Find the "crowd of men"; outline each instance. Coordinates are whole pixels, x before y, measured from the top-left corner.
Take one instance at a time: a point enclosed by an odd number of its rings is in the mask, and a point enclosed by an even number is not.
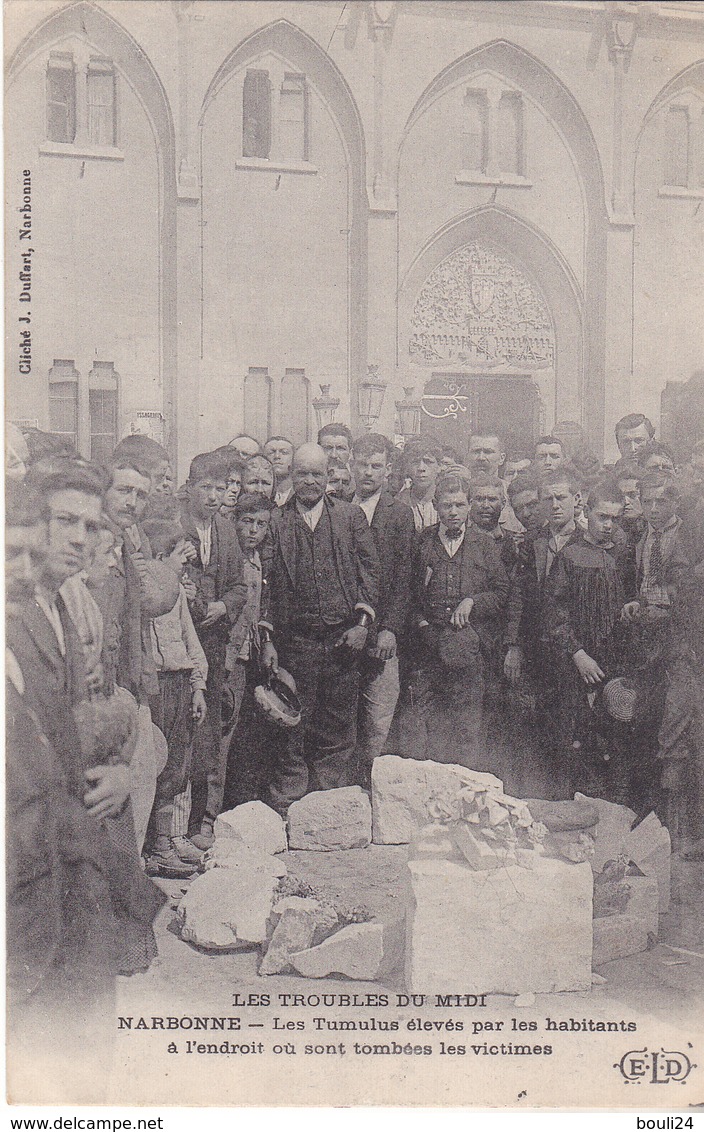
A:
[[[683,853],[700,858],[704,844],[704,439],[678,465],[643,414],[632,414],[615,425],[620,459],[608,467],[584,449],[569,455],[564,438],[543,435],[531,450],[506,451],[496,430],[472,435],[465,453],[418,436],[400,450],[378,432],[353,437],[345,424],[326,424],[313,444],[242,436],[191,461],[187,483],[177,488],[167,450],[143,435],[123,438],[106,467],[95,467],[51,434],[7,429],[8,921],[12,1020],[21,1049],[56,1037],[49,1019],[90,1000],[92,1026],[104,1026],[117,975],[145,971],[156,953],[152,923],[165,897],[149,877],[188,878],[214,841],[214,823],[224,809],[259,798],[282,814],[307,792],[357,784],[369,789],[374,759],[383,753],[459,764],[498,775],[509,794],[565,799],[580,791],[660,814]],[[282,727],[262,707],[255,689],[280,685],[294,690],[302,714],[298,726]],[[88,1026],[78,1041],[84,1054],[103,1047]]]

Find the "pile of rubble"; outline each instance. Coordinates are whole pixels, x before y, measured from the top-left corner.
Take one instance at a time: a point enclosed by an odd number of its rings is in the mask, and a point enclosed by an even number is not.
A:
[[[592,967],[644,950],[657,937],[658,915],[669,906],[670,836],[653,813],[633,829],[636,815],[625,807],[577,794],[573,802],[523,801],[505,795],[499,779],[455,765],[384,756],[374,761],[371,798],[357,786],[311,794],[290,806],[287,822],[261,802],[250,802],[220,816],[215,826],[216,842],[204,857],[203,872],[191,884],[177,907],[182,939],[209,950],[261,949],[260,975],[295,974],[315,979],[338,974],[352,979],[379,980],[403,966],[408,991],[425,994],[584,991],[592,987]],[[291,874],[283,855],[288,849],[316,853],[363,849],[374,846],[408,846],[409,886],[405,921],[375,917],[365,906],[350,907],[323,887],[312,886]]]

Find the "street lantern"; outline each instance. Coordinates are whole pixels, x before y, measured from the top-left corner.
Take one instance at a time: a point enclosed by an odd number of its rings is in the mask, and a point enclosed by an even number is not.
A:
[[[404,396],[403,400],[395,402],[401,434],[407,439],[420,434],[421,404],[419,400],[414,399],[414,387],[404,387]]]
[[[379,419],[387,386],[387,383],[379,378],[379,366],[370,364],[367,368],[367,377],[365,381],[360,382],[358,392],[358,403],[359,417],[369,431],[375,422]]]
[[[314,408],[318,430],[334,421],[336,412],[340,404],[340,399],[330,396],[331,384],[320,384],[321,395],[313,399],[312,403]]]

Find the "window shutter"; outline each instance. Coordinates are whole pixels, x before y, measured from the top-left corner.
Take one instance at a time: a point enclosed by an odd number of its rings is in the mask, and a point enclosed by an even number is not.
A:
[[[112,62],[108,59],[90,58],[87,76],[88,132],[90,144],[113,147],[116,143],[116,78]]]
[[[72,55],[58,54],[50,55],[46,77],[47,107],[47,134],[48,140],[61,143],[70,143],[75,140],[76,124],[76,83],[74,63]]]
[[[78,383],[79,375],[72,360],[55,359],[49,373],[49,430],[69,441],[73,447],[77,449],[78,429]]]
[[[251,70],[246,73],[243,90],[243,102],[242,153],[244,157],[269,158],[271,143],[271,85],[268,72],[260,70]]]

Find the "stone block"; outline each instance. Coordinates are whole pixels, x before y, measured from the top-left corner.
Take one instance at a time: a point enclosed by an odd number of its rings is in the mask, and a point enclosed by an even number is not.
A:
[[[337,923],[337,917],[332,910],[324,908],[320,901],[311,898],[295,897],[288,897],[274,910],[278,917],[278,921],[275,926],[267,949],[259,969],[260,975],[270,975],[291,970],[291,955],[310,947],[317,930],[332,930]]]
[[[242,842],[249,848],[273,855],[287,850],[286,826],[284,821],[278,813],[260,801],[251,801],[219,815],[215,822],[214,831],[216,838],[233,838]]]
[[[559,800],[555,801],[538,799],[526,799],[526,803],[534,821],[538,821],[545,825],[550,832],[563,832],[573,830],[591,829],[599,821],[599,812],[596,806],[591,800]]]
[[[267,923],[271,911],[277,879],[256,869],[213,868],[195,879],[183,897],[177,910],[182,938],[204,948],[220,950],[247,948],[266,939]]]
[[[657,937],[659,928],[659,884],[656,876],[626,876],[621,883],[627,891],[627,901],[625,909],[625,914],[641,922],[647,932]]]
[[[588,863],[574,864],[533,854],[535,860],[532,870],[514,866],[478,872],[452,861],[424,860],[409,862],[414,899],[407,916],[406,981],[410,992],[426,994],[469,993],[525,993],[590,990],[591,982],[593,876]]]
[[[472,771],[456,764],[443,764],[430,760],[416,760],[393,755],[375,758],[372,769],[372,815],[373,841],[378,844],[405,844],[411,841],[415,832],[429,823],[428,805],[434,795],[456,793],[464,786],[490,789],[499,794],[503,789],[503,783],[492,774]]]
[[[628,858],[644,876],[653,877],[657,880],[659,896],[659,913],[668,912],[670,901],[671,873],[671,840],[668,830],[664,827],[655,814],[651,811],[629,834],[625,843],[624,851]]]
[[[352,979],[373,980],[383,976],[401,965],[403,956],[403,926],[399,923],[387,926],[380,923],[349,924],[336,932],[319,945],[291,956],[291,964],[298,973],[309,978],[322,978],[332,975],[342,975]]]
[[[595,851],[591,863],[594,873],[600,873],[607,861],[616,860],[624,851],[624,843],[636,818],[636,813],[627,807],[596,798],[591,798],[576,792],[575,800],[584,803],[588,803],[598,811],[598,822],[595,832]]]
[[[601,917],[593,921],[593,951],[592,962],[594,967],[647,950],[648,943],[648,933],[641,919],[623,913],[617,915]]]
[[[215,868],[243,869],[258,871],[271,876],[282,877],[287,875],[287,866],[281,858],[250,848],[236,838],[216,838],[213,845],[205,854],[203,858],[203,867],[205,871]]]
[[[368,796],[358,785],[342,788],[312,792],[290,806],[288,812],[288,843],[290,849],[329,851],[363,848],[371,844],[372,826],[372,811]]]

